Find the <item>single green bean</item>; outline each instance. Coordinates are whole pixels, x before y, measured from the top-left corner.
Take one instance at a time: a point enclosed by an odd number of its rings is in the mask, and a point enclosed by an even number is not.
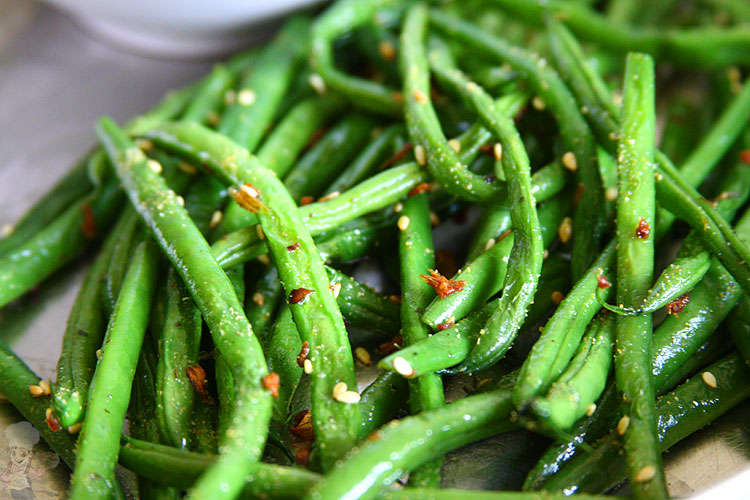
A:
[[[205,77],[196,91],[196,95],[190,102],[182,115],[181,119],[189,121],[194,121],[207,124],[216,125],[211,121],[218,118],[217,110],[222,106],[226,92],[234,85],[234,75],[222,64],[216,64],[210,74]]]

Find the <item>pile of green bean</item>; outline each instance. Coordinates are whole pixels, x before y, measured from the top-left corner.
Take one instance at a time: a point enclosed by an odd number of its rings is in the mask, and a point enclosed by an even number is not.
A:
[[[597,498],[626,481],[625,493],[639,499],[668,498],[661,453],[750,397],[750,204],[750,77],[750,11],[742,0],[667,0],[646,8],[628,0],[471,0],[430,3],[404,0],[337,0],[315,17],[295,16],[267,43],[220,63],[202,80],[169,94],[155,108],[121,127],[104,117],[95,125],[99,145],[0,240],[0,307],[17,300],[88,249],[98,248],[67,321],[55,381],[41,381],[5,344],[0,344],[0,392],[30,421],[72,470],[71,499],[125,498],[114,470],[118,463],[136,474],[139,498],[442,499],[467,498],[461,490],[441,489],[444,456],[455,449],[509,431],[537,433],[550,444],[514,491],[470,493],[491,499]],[[363,269],[375,269],[381,285],[377,291],[363,282]]]

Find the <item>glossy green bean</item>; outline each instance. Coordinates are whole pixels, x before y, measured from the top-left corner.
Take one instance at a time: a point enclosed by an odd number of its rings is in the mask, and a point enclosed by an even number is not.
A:
[[[297,362],[297,354],[301,351],[302,341],[294,321],[291,309],[288,305],[283,305],[271,330],[265,351],[269,367],[269,371],[278,374],[280,378],[280,384],[278,390],[278,395],[274,397],[272,404],[272,421],[283,425],[289,418],[289,414],[292,397],[302,375],[303,369]]]
[[[349,75],[335,67],[332,42],[339,37],[372,19],[380,7],[395,4],[394,0],[346,0],[334,2],[313,24],[311,38],[310,65],[318,79],[322,80],[324,87],[318,85],[318,91],[328,88],[339,93],[353,104],[376,113],[398,116],[401,111],[401,103],[397,92],[381,84]]]
[[[360,402],[360,417],[359,440],[364,439],[379,428],[395,418],[406,405],[409,397],[409,391],[406,379],[396,372],[387,371],[382,373],[369,385],[362,392],[362,398]]]
[[[190,101],[182,115],[181,119],[189,121],[195,121],[201,123],[213,125],[211,121],[219,116],[217,112],[224,100],[226,92],[234,85],[234,75],[222,64],[217,64],[209,74],[204,78],[196,92],[195,97]]]
[[[110,495],[113,487],[110,479],[114,474],[119,448],[119,437],[124,420],[139,353],[146,329],[151,305],[155,291],[160,258],[157,249],[152,243],[144,242],[135,251],[111,320],[89,391],[87,409],[77,446],[75,467],[70,494],[72,499],[101,498]]]
[[[452,16],[433,9],[430,15],[432,23],[451,36],[518,69],[533,89],[543,100],[555,116],[565,148],[574,154],[579,180],[585,186],[577,207],[574,222],[573,274],[577,277],[581,276],[599,252],[605,224],[603,219],[604,197],[601,178],[595,163],[595,152],[593,136],[572,95],[554,69],[542,62],[537,55],[509,45],[504,41]]]
[[[162,179],[148,167],[142,153],[131,144],[110,120],[102,120],[97,131],[116,167],[117,172],[131,201],[180,275],[202,313],[220,353],[227,361],[232,371],[237,389],[237,400],[233,406],[231,431],[220,437],[222,452],[220,459],[200,479],[192,494],[195,497],[216,497],[219,483],[225,486],[220,495],[230,497],[241,485],[239,479],[261,455],[270,413],[270,394],[261,386],[261,379],[266,373],[265,361],[256,338],[244,315],[239,312],[242,308],[224,272],[215,262],[206,243],[173,193],[167,189]]]
[[[268,331],[279,308],[283,301],[283,287],[279,279],[278,270],[272,265],[268,265],[263,267],[254,286],[246,293],[245,309],[247,317],[257,334],[262,345],[265,345],[268,335]]]

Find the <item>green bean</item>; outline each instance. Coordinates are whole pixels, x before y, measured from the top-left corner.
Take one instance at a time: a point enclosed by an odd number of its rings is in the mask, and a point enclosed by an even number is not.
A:
[[[469,246],[467,260],[472,260],[484,252],[491,239],[496,240],[506,231],[511,228],[510,211],[505,207],[490,205],[485,207]],[[561,163],[556,161],[536,171],[532,176],[532,192],[537,202],[542,202],[554,196],[564,188],[567,176]]]
[[[89,384],[96,364],[96,352],[101,346],[106,327],[102,286],[112,252],[120,234],[130,223],[127,213],[122,215],[105,242],[86,276],[70,313],[63,337],[63,347],[57,366],[57,375],[53,390],[53,407],[62,427],[67,428],[81,421],[84,414],[84,407],[87,397]]]
[[[210,74],[205,77],[196,91],[196,96],[190,102],[182,115],[181,119],[189,121],[195,121],[200,123],[211,124],[212,119],[218,118],[217,110],[223,102],[226,92],[234,85],[234,75],[222,64],[216,64]]]
[[[257,332],[261,344],[265,345],[267,341],[268,331],[273,322],[273,319],[283,300],[283,288],[279,279],[278,270],[272,265],[264,266],[253,288],[251,293],[246,293],[245,310],[249,321]]]
[[[258,216],[270,251],[279,270],[279,276],[290,299],[292,312],[302,340],[309,342],[313,367],[313,423],[322,466],[325,470],[354,442],[358,415],[355,405],[334,399],[333,387],[342,381],[349,387],[356,387],[348,339],[338,307],[329,288],[330,284],[309,232],[305,227],[288,192],[273,174],[262,167],[253,156],[230,140],[195,123],[174,123],[171,128],[185,146],[199,152],[205,163],[223,182],[232,185],[251,184],[270,205],[260,201]],[[297,295],[301,289],[305,293],[300,300]]]
[[[269,371],[278,374],[280,378],[278,394],[274,399],[272,405],[273,410],[272,421],[282,424],[288,420],[291,401],[292,397],[302,375],[303,368],[297,364],[297,356],[303,345],[292,315],[291,307],[285,304],[279,313],[267,343],[265,352],[268,360]]]
[[[718,68],[733,64],[747,64],[750,60],[746,49],[750,39],[750,34],[740,27],[719,29],[707,27],[687,29],[637,29],[610,22],[589,8],[558,0],[554,0],[541,4],[519,0],[493,0],[494,4],[499,6],[510,13],[516,18],[534,26],[542,24],[546,15],[562,18],[568,27],[581,37],[596,42],[602,47],[616,51],[636,51],[650,53],[655,59],[693,68],[697,67]]]
[[[510,233],[468,263],[451,279],[465,282],[463,289],[448,296],[434,298],[424,311],[421,320],[435,329],[441,324],[453,322],[463,319],[467,314],[481,306],[491,297],[501,290],[505,281],[510,257],[515,240],[514,233]],[[558,228],[570,205],[568,198],[557,197],[540,205],[538,212],[543,248],[548,248],[556,237]]]
[[[378,18],[359,26],[354,32],[354,41],[357,48],[367,60],[374,64],[388,82],[398,82],[400,78],[398,67],[395,60],[398,49],[398,37],[388,29],[388,22],[382,19],[385,15],[382,11],[378,13]]]
[[[258,58],[253,70],[240,83],[233,103],[228,106],[217,129],[250,150],[254,150],[261,140],[291,82],[300,55],[300,49],[308,35],[310,21],[302,17],[294,17],[286,23],[273,42],[265,48]]]
[[[380,245],[386,241],[385,236],[394,226],[394,213],[390,213],[390,217],[382,219],[378,217],[364,217],[343,225],[336,231],[322,235],[316,241],[320,255],[327,264],[334,265],[355,261],[372,254]]]
[[[317,76],[322,80],[324,87],[316,83],[319,91],[327,87],[341,94],[355,105],[376,113],[398,116],[401,111],[401,100],[396,92],[380,84],[348,75],[335,67],[332,42],[337,38],[372,19],[378,8],[396,3],[392,0],[339,0],[332,5],[313,23],[310,57],[310,65]]]
[[[574,225],[573,274],[577,277],[581,276],[598,253],[605,223],[603,219],[604,197],[601,178],[595,163],[594,139],[590,130],[576,105],[575,100],[557,73],[537,56],[517,47],[512,47],[502,40],[445,13],[434,10],[431,14],[431,22],[440,29],[460,41],[495,58],[507,62],[520,71],[533,89],[552,111],[558,124],[563,141],[567,150],[573,154],[580,181],[585,187],[576,210]]]
[[[425,192],[408,198],[403,203],[403,214],[399,220],[399,240],[400,278],[402,295],[401,304],[401,332],[404,347],[428,338],[429,329],[421,322],[420,313],[429,303],[434,292],[430,284],[421,279],[422,274],[435,267],[435,258],[432,237],[428,196]],[[412,378],[409,382],[410,397],[409,406],[412,414],[441,407],[445,404],[442,379],[438,374],[430,374],[413,378],[411,374],[403,371],[404,367],[395,365],[401,375]],[[423,465],[414,471],[410,481],[413,485],[439,487],[442,459],[438,458]],[[415,11],[410,9],[404,26],[409,26],[409,20]]]
[[[293,165],[299,154],[309,142],[314,133],[331,119],[331,117],[341,110],[342,104],[340,100],[332,96],[325,97],[314,97],[303,100],[290,109],[258,149],[257,156],[258,160],[268,168],[283,177]]]
[[[746,398],[750,393],[750,386],[744,364],[735,352],[708,367],[703,373],[711,373],[716,381],[716,387],[709,386],[704,380],[703,376],[690,379],[672,392],[659,399],[657,403],[659,448],[665,451],[677,442],[706,425]],[[544,488],[551,491],[604,492],[625,476],[625,468],[620,453],[619,437],[614,431],[598,443],[592,452],[578,457],[562,469],[545,484]]]
[[[619,188],[617,204],[617,304],[640,304],[647,293],[652,281],[654,262],[654,236],[649,234],[654,224],[655,210],[654,165],[655,136],[654,71],[651,56],[631,52],[627,59],[624,79],[623,108],[618,144],[618,168]],[[618,390],[623,394],[623,413],[631,419],[623,437],[629,482],[635,498],[667,498],[656,432],[656,417],[654,403],[654,381],[649,371],[652,347],[652,320],[649,314],[631,317],[618,316],[616,326],[615,372]]]
[[[144,242],[135,251],[111,320],[94,376],[89,391],[87,409],[76,451],[76,465],[71,485],[71,499],[102,498],[110,495],[112,490],[111,478],[114,474],[119,448],[119,437],[125,416],[138,356],[146,329],[157,280],[159,259],[156,247],[152,243]]]
[[[295,165],[284,179],[284,183],[292,197],[298,202],[304,195],[318,197],[351,161],[366,144],[375,126],[375,120],[370,116],[359,114],[353,114],[342,119],[327,132]]]
[[[363,390],[360,405],[360,417],[359,440],[364,439],[383,425],[394,419],[407,403],[409,392],[406,379],[396,372],[387,371],[382,373],[368,386]]]
[[[221,183],[216,179],[209,176],[205,176],[200,178],[190,186],[190,188],[185,197],[185,206],[199,231],[205,236],[209,234],[212,228],[212,219],[216,211],[220,209],[223,204],[226,200],[226,191]]]
[[[552,385],[546,396],[532,400],[531,407],[544,426],[555,431],[567,431],[577,420],[585,415],[604,390],[612,363],[612,346],[614,341],[615,315],[604,316],[599,314],[591,323],[579,346],[576,354],[568,367]]]
[[[137,214],[134,209],[126,206],[122,218],[125,220],[118,233],[117,239],[114,244],[105,276],[106,280],[103,287],[106,296],[106,300],[103,305],[109,314],[113,311],[117,300],[124,277],[127,271],[127,265],[132,255],[133,250],[143,240],[145,236],[142,232]]]
[[[23,294],[76,256],[89,245],[100,232],[109,225],[114,218],[116,209],[122,199],[122,193],[115,182],[109,181],[102,186],[99,194],[93,193],[70,207],[52,222],[34,235],[0,258],[0,307]]]
[[[393,153],[393,147],[404,133],[404,127],[400,124],[395,124],[387,127],[378,134],[361,152],[350,164],[330,185],[327,189],[326,193],[342,192],[351,188],[368,177],[378,167],[386,160],[389,155]]]
[[[13,225],[10,234],[0,239],[0,257],[26,241],[51,222],[62,212],[76,201],[91,191],[94,187],[89,175],[88,163],[91,161],[89,157],[78,162],[69,173],[59,180],[55,186],[39,200]]]
[[[180,275],[202,313],[220,353],[228,361],[237,389],[237,400],[233,407],[231,431],[220,437],[223,452],[219,460],[200,479],[192,493],[196,497],[217,497],[218,485],[222,485],[220,497],[229,497],[241,486],[238,481],[262,452],[267,424],[270,418],[270,394],[261,387],[261,379],[266,373],[265,361],[256,338],[241,311],[241,306],[225,274],[215,262],[205,241],[173,194],[155,172],[147,166],[143,155],[123,136],[113,122],[103,119],[97,131],[115,165],[124,187],[133,204]]]

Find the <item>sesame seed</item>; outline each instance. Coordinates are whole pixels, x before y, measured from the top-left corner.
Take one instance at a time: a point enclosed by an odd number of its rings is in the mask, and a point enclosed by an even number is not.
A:
[[[259,306],[263,306],[265,302],[265,299],[263,294],[259,292],[255,292],[252,297],[253,302],[257,305]]]
[[[618,188],[616,187],[611,187],[607,189],[605,193],[605,197],[607,201],[613,201],[617,199],[618,195]]]
[[[334,298],[338,298],[339,295],[342,287],[342,283],[338,282],[331,285],[331,288]]]
[[[153,159],[148,159],[147,161],[147,165],[151,170],[157,174],[161,174],[163,170],[162,165],[157,161]]]
[[[153,143],[149,139],[139,138],[138,138],[133,141],[136,146],[137,147],[143,151],[149,151],[153,149]]]
[[[267,254],[263,254],[257,257],[258,261],[265,265],[270,265],[270,259],[268,255]]]
[[[395,59],[395,48],[391,42],[385,41],[381,41],[378,48],[379,52],[384,59],[391,61]]]
[[[322,197],[317,201],[322,202],[323,202],[331,200],[336,198],[342,194],[338,191],[334,191]]]
[[[587,408],[586,412],[586,416],[592,416],[595,411],[597,407],[598,406],[594,403],[591,403]]]
[[[13,233],[15,226],[12,224],[3,224],[2,229],[1,228],[0,233],[2,237],[6,237]]]
[[[559,291],[554,291],[551,295],[551,300],[557,305],[559,305],[562,301],[564,298],[564,294]]]
[[[646,482],[654,478],[656,474],[656,470],[654,466],[648,465],[641,469],[637,472],[634,478],[635,482],[640,483]]]
[[[338,395],[339,395],[347,391],[348,387],[346,383],[342,381],[335,384],[332,391],[334,399],[336,399]]]
[[[75,434],[79,433],[81,429],[83,424],[82,422],[79,422],[73,425],[72,425],[67,428],[67,432],[71,434]]]
[[[497,161],[501,161],[502,159],[503,151],[502,144],[500,143],[495,143],[493,147],[493,153],[496,160]]]
[[[616,428],[618,435],[623,436],[625,433],[629,425],[630,421],[630,420],[629,416],[625,415],[618,421]]]
[[[564,167],[568,170],[572,172],[577,171],[577,159],[574,153],[569,151],[562,155],[561,161]]]
[[[224,97],[224,101],[227,106],[231,105],[235,102],[236,95],[235,91],[230,89],[225,92]]]
[[[310,359],[305,359],[303,363],[303,369],[304,373],[310,375],[313,371],[313,367],[312,363]]]
[[[197,172],[197,168],[194,166],[190,164],[183,161],[179,161],[177,167],[183,172],[190,175],[195,175]]]
[[[211,217],[210,223],[209,225],[210,229],[214,229],[219,225],[223,218],[223,213],[221,210],[217,210],[215,211],[214,211]]]
[[[532,100],[532,104],[533,108],[539,111],[541,111],[545,109],[546,108],[546,104],[545,103],[539,96],[535,96]]]
[[[355,348],[354,354],[356,359],[364,366],[371,366],[371,357],[369,352],[364,348],[360,346],[360,347]]]
[[[449,146],[458,154],[461,150],[461,142],[456,139],[452,139],[448,141]]]
[[[398,218],[397,224],[398,228],[402,231],[404,231],[409,227],[410,221],[410,217],[404,215]]]
[[[496,243],[496,242],[495,238],[491,238],[489,239],[488,239],[485,245],[485,250],[488,250],[493,247]]]
[[[432,226],[438,226],[441,222],[438,216],[434,211],[430,211],[430,222]]]
[[[415,376],[415,372],[413,368],[409,362],[403,357],[399,356],[399,357],[394,358],[393,363],[394,370],[401,375],[406,378],[410,378]]]
[[[361,396],[358,392],[352,391],[347,390],[335,396],[333,398],[342,403],[349,404],[356,404],[361,400]]]
[[[183,207],[185,206],[185,201],[183,197],[178,195],[177,197],[176,195],[176,200],[177,204]]]
[[[309,83],[316,93],[322,95],[327,92],[327,88],[325,82],[321,76],[316,73],[312,73],[309,78]]]
[[[263,230],[260,224],[256,224],[255,226],[256,232],[257,235],[260,240],[265,240],[265,235]]]
[[[717,389],[717,381],[714,375],[710,372],[703,372],[701,376],[704,383],[709,387],[713,389]]]
[[[426,152],[424,147],[420,145],[416,145],[418,146],[415,146],[414,151],[415,158],[417,162],[420,166],[422,166],[426,165],[427,161],[426,156]]]
[[[103,353],[102,349],[97,349],[96,354],[98,360],[102,355]]]
[[[563,244],[567,243],[570,239],[573,231],[572,226],[572,219],[569,217],[565,217],[562,221],[558,229],[558,235],[560,239]]]
[[[401,202],[396,202],[398,203],[394,204],[394,212],[399,213],[403,210],[403,206]]]
[[[47,396],[51,395],[51,388],[48,382],[44,381],[45,380],[40,380],[38,385],[42,390],[44,395]]]
[[[54,410],[51,408],[47,408],[45,412],[45,418],[49,420],[55,416],[54,414]]]
[[[36,397],[34,398],[40,397],[44,395],[44,392],[42,388],[38,385],[30,385],[29,388],[29,392],[31,393],[32,397]]]
[[[245,106],[249,106],[253,104],[256,100],[256,94],[253,90],[249,89],[242,89],[237,95],[237,101],[240,105]]]
[[[420,103],[426,103],[428,100],[427,96],[425,93],[418,89],[416,89],[413,94],[416,101]]]

